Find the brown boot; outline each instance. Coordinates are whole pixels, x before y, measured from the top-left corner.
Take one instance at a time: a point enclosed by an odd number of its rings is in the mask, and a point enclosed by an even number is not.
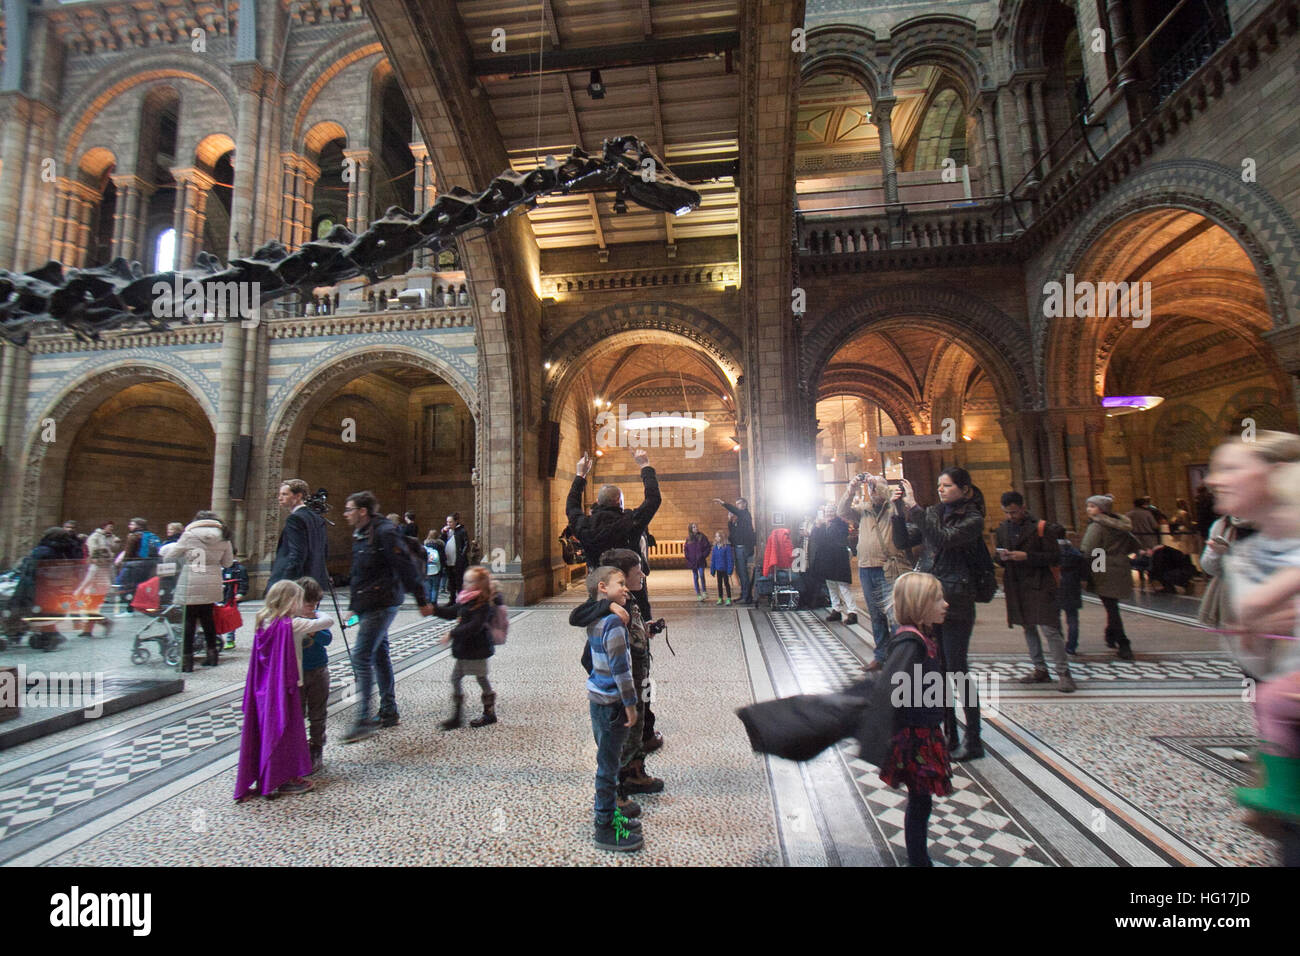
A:
[[[1019,683],[1024,684],[1043,683],[1052,681],[1049,671],[1044,667],[1036,667],[1032,673],[1017,679]]]
[[[626,775],[622,783],[624,791],[629,794],[646,793],[658,793],[664,789],[664,783],[662,779],[651,777],[645,771],[643,758],[631,762],[628,766]]]

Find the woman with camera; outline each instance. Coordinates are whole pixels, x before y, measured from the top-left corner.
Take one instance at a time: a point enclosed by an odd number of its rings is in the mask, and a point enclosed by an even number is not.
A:
[[[974,682],[968,679],[968,653],[975,617],[976,586],[983,563],[988,560],[987,549],[982,558],[975,549],[985,549],[983,538],[985,507],[983,496],[964,468],[950,467],[940,473],[937,484],[938,503],[923,509],[913,503],[907,509],[904,496],[910,497],[910,488],[894,487],[892,498],[895,510],[892,519],[893,542],[898,549],[921,545],[924,551],[916,569],[938,577],[949,609],[943,622],[935,626],[945,674],[958,674],[966,726],[965,740],[959,748],[954,708],[944,707],[948,748],[953,760],[964,761],[984,756],[981,740],[979,702]]]

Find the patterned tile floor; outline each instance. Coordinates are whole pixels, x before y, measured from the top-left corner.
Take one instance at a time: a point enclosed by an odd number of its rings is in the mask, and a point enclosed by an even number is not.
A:
[[[486,729],[439,732],[452,660],[436,640],[447,626],[404,615],[394,643],[402,724],[361,745],[327,748],[327,764],[315,793],[236,805],[230,800],[242,697],[242,656],[194,677],[184,695],[96,721],[0,754],[0,863],[217,865],[254,863],[335,865],[475,863],[569,865],[900,865],[903,792],[891,790],[847,743],[802,766],[751,754],[733,709],[768,696],[831,690],[859,678],[871,651],[867,629],[827,624],[814,612],[769,613],[695,603],[688,583],[657,572],[655,596],[677,655],[658,645],[653,666],[660,727],[669,742],[649,763],[668,784],[663,794],[645,797],[646,849],[617,859],[590,847],[589,820],[594,753],[577,659],[582,637],[565,622],[575,593],[517,613],[509,642],[491,663],[502,722]],[[960,768],[952,797],[936,802],[930,833],[935,860],[965,866],[1269,864],[1272,846],[1237,823],[1229,789],[1243,778],[1239,755],[1253,740],[1250,713],[1240,699],[1239,676],[1211,639],[1175,623],[1135,621],[1136,662],[1099,655],[1071,664],[1082,690],[1069,698],[1043,688],[1005,684],[1027,666],[1014,638],[993,623],[978,631],[973,666],[1004,682],[986,737],[991,756]],[[331,732],[338,734],[351,716],[347,659],[338,653],[331,664]]]

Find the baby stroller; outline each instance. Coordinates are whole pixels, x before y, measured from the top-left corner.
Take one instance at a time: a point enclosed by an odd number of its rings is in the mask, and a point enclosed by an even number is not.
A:
[[[169,601],[170,595],[162,592],[159,577],[155,576],[143,582],[137,587],[131,602],[131,608],[144,614],[150,620],[135,634],[131,654],[131,661],[135,664],[143,664],[151,658],[151,652],[145,645],[150,642],[158,644],[158,653],[168,665],[179,664],[182,650],[182,637],[177,628],[183,621],[183,608]]]

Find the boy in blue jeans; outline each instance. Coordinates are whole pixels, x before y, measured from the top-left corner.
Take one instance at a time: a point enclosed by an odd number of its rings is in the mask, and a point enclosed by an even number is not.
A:
[[[302,650],[302,666],[303,672],[302,699],[305,717],[308,721],[310,753],[312,761],[312,773],[319,771],[322,766],[329,692],[328,646],[332,641],[330,630],[322,630],[310,635]],[[295,582],[304,590],[302,618],[317,618],[317,607],[323,596],[323,589],[313,577],[302,577]]]
[[[587,578],[588,597],[594,601],[608,599],[612,612],[586,627],[593,668],[586,684],[593,732],[597,748],[594,813],[596,847],[610,851],[627,852],[639,850],[643,844],[640,821],[626,818],[617,808],[616,795],[621,754],[629,731],[637,722],[637,693],[633,677],[627,627],[629,616],[625,606],[629,597],[623,572],[616,567],[606,566],[595,569]]]

